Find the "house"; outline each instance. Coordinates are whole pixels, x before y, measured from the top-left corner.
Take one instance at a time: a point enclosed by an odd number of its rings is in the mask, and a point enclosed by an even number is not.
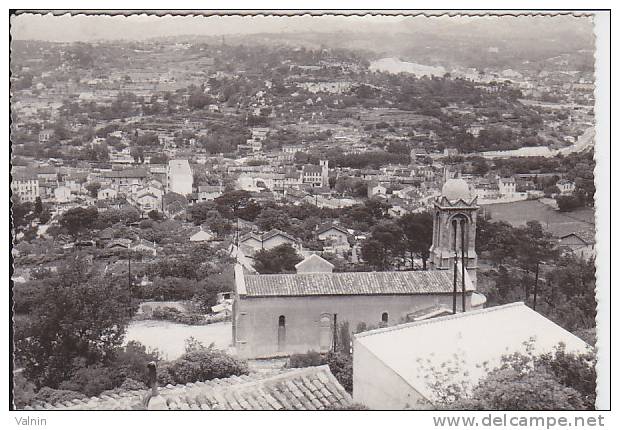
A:
[[[279,369],[267,372],[258,372],[225,378],[139,390],[123,391],[117,394],[104,395],[82,399],[69,400],[53,404],[43,403],[35,403],[25,408],[29,410],[253,410],[316,410],[345,408],[352,404],[352,398],[334,377],[327,365],[297,369]]]
[[[338,225],[327,224],[318,228],[316,232],[318,239],[327,243],[329,247],[338,253],[346,252],[350,250],[349,237],[348,231],[344,228]]]
[[[142,187],[146,181],[148,174],[145,168],[135,168],[129,169],[108,171],[101,174],[104,181],[108,181],[110,183],[110,187],[121,193],[128,194]]]
[[[190,236],[190,242],[205,242],[210,241],[214,239],[214,235],[202,229],[202,226],[199,231]]]
[[[314,187],[318,187],[322,186],[323,180],[323,174],[322,176],[323,168],[319,166],[308,164],[303,166],[302,171],[302,184],[309,184]]]
[[[44,129],[39,132],[38,139],[40,144],[46,143],[47,142],[54,137],[55,133],[54,130],[50,129]]]
[[[527,353],[529,347],[535,355],[551,352],[560,342],[564,343],[568,352],[583,353],[591,348],[583,341],[525,305],[519,302],[403,324],[356,334],[353,343],[353,400],[373,409],[433,409],[438,400],[437,392],[432,387],[437,384],[454,384],[472,387],[500,364],[502,356],[514,353]],[[444,366],[448,368],[457,367],[457,373],[441,373]]]
[[[170,160],[168,164],[167,173],[167,180],[168,192],[174,192],[185,196],[191,194],[193,190],[193,173],[188,160]]]
[[[516,193],[516,180],[511,177],[509,178],[500,178],[498,181],[498,187],[500,196],[509,197]]]
[[[573,193],[575,189],[575,183],[566,179],[560,179],[556,184],[556,185],[560,191],[561,196],[562,195],[569,195]]]
[[[240,237],[239,244],[250,250],[250,253],[258,251],[262,249],[268,250],[283,244],[289,244],[295,248],[297,248],[299,244],[298,240],[284,232],[277,229],[273,229],[261,235],[252,232]]]
[[[136,202],[139,208],[143,213],[147,213],[153,210],[161,209],[161,198],[159,198],[155,195],[151,193],[142,194],[135,198],[135,202]]]
[[[156,247],[154,243],[151,243],[145,240],[140,240],[140,241],[132,245],[131,246],[131,250],[134,251],[150,255],[155,256],[157,255],[157,251]]]
[[[297,274],[247,275],[241,265],[235,265],[235,294],[233,308],[233,345],[241,358],[263,358],[302,353],[312,350],[326,352],[332,348],[334,328],[346,321],[352,329],[363,323],[367,325],[396,325],[410,313],[436,305],[451,308],[453,299],[453,272],[445,270],[385,272],[359,272],[331,273],[332,266],[324,264],[318,257],[311,257],[299,265]],[[465,295],[466,311],[479,307],[483,303],[465,271],[466,288]],[[457,275],[458,286],[462,285],[460,271]]]
[[[593,232],[584,231],[576,233],[570,233],[560,237],[558,245],[560,249],[585,259],[589,259],[595,256],[596,252],[595,247],[595,238]]]
[[[131,246],[131,240],[129,239],[125,239],[121,238],[119,239],[115,239],[111,240],[107,243],[106,248],[111,249],[129,249]]]
[[[372,198],[376,196],[381,196],[385,197],[387,194],[387,188],[383,185],[379,183],[375,182],[371,182],[368,186],[368,198]]]
[[[97,199],[100,200],[104,200],[113,199],[117,198],[118,194],[118,193],[115,189],[108,187],[101,189],[97,192]]]
[[[298,273],[331,273],[335,266],[330,262],[315,254],[311,254],[303,260],[295,265],[296,271]]]
[[[54,189],[54,200],[58,203],[66,203],[73,200],[73,195],[72,197],[71,189],[68,187],[63,185],[58,187]]]
[[[206,185],[207,186],[201,185],[203,186],[198,186],[197,201],[211,201],[222,195],[223,191],[221,185],[214,186]]]
[[[34,202],[37,197],[41,197],[38,177],[34,174],[26,172],[18,172],[13,174],[13,175],[10,187],[13,194],[17,195],[20,202]]]

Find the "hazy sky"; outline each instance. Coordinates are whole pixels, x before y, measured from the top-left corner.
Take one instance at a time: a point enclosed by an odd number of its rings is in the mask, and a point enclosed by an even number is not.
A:
[[[337,29],[343,20],[361,22],[386,22],[403,19],[395,17],[349,17],[316,17],[311,19],[300,17],[247,17],[234,16],[220,17],[216,16],[208,17],[201,16],[189,17],[172,16],[160,17],[144,15],[120,16],[84,16],[20,15],[11,18],[11,34],[16,39],[36,39],[54,41],[65,41],[111,39],[145,39],[150,37],[184,35],[190,34],[207,35],[230,34],[244,34],[264,32],[274,32],[316,29],[316,23],[327,29]]]
[[[69,42],[74,41],[90,41],[104,39],[132,39],[139,40],[158,36],[241,34],[270,32],[307,31],[339,31],[344,26],[362,29],[369,25],[373,26],[403,21],[402,16],[326,17],[247,17],[235,16],[187,17],[171,16],[161,17],[144,15],[120,16],[72,16],[67,14],[62,16],[25,14],[11,17],[11,36],[18,40],[32,39]],[[432,18],[442,20],[451,18]]]

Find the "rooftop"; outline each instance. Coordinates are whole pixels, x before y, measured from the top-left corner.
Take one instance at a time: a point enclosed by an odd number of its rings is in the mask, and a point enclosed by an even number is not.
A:
[[[245,275],[243,280],[246,296],[264,297],[271,296],[305,296],[328,295],[389,295],[422,294],[453,293],[453,271],[428,270],[430,271],[376,272],[309,273],[290,274]],[[475,291],[473,285],[466,279],[467,291]],[[460,287],[460,272],[458,276]]]
[[[433,370],[443,368],[442,363],[454,365],[457,359],[459,368],[458,376],[451,377],[473,385],[488,373],[484,365],[490,370],[499,365],[502,356],[517,352],[526,353],[526,342],[533,340],[533,354],[540,354],[549,352],[562,341],[569,352],[586,352],[589,348],[586,343],[530,308],[521,302],[498,306],[379,329],[355,335],[355,339],[431,402],[435,395],[429,387],[438,376]]]
[[[163,409],[178,410],[316,410],[337,407],[345,407],[352,403],[351,397],[338,382],[332,374],[327,365],[297,369],[286,369],[267,374],[253,374],[193,383],[174,385],[159,388],[159,395]],[[57,404],[33,404],[29,409],[42,410],[145,410],[143,399],[148,390],[135,390],[85,399],[77,399]]]

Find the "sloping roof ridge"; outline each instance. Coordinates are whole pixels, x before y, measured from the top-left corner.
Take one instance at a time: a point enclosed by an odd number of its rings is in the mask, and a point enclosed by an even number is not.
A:
[[[524,302],[515,302],[512,303],[471,311],[462,312],[442,317],[432,318],[424,320],[401,324],[389,327],[381,328],[360,333],[354,335],[355,338],[361,338],[383,333],[388,332],[396,331],[408,328],[439,323],[455,319],[488,313],[514,307],[527,307]]]

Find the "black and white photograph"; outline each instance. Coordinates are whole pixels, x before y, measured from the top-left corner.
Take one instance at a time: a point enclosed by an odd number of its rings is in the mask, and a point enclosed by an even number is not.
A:
[[[609,411],[610,322],[609,239],[609,127],[602,133],[602,115],[609,115],[609,70],[602,75],[599,64],[610,44],[595,32],[611,11],[510,12],[450,11],[286,12],[62,10],[14,10],[10,12],[9,95],[9,221],[10,269],[9,410],[29,412],[16,427],[48,425],[35,420],[53,420],[53,411],[195,411],[191,418],[203,421],[197,411],[413,411],[434,411],[437,417],[459,417],[453,411]],[[574,428],[604,426],[600,414],[564,415]],[[479,426],[479,422],[445,423],[435,420],[435,426]]]

